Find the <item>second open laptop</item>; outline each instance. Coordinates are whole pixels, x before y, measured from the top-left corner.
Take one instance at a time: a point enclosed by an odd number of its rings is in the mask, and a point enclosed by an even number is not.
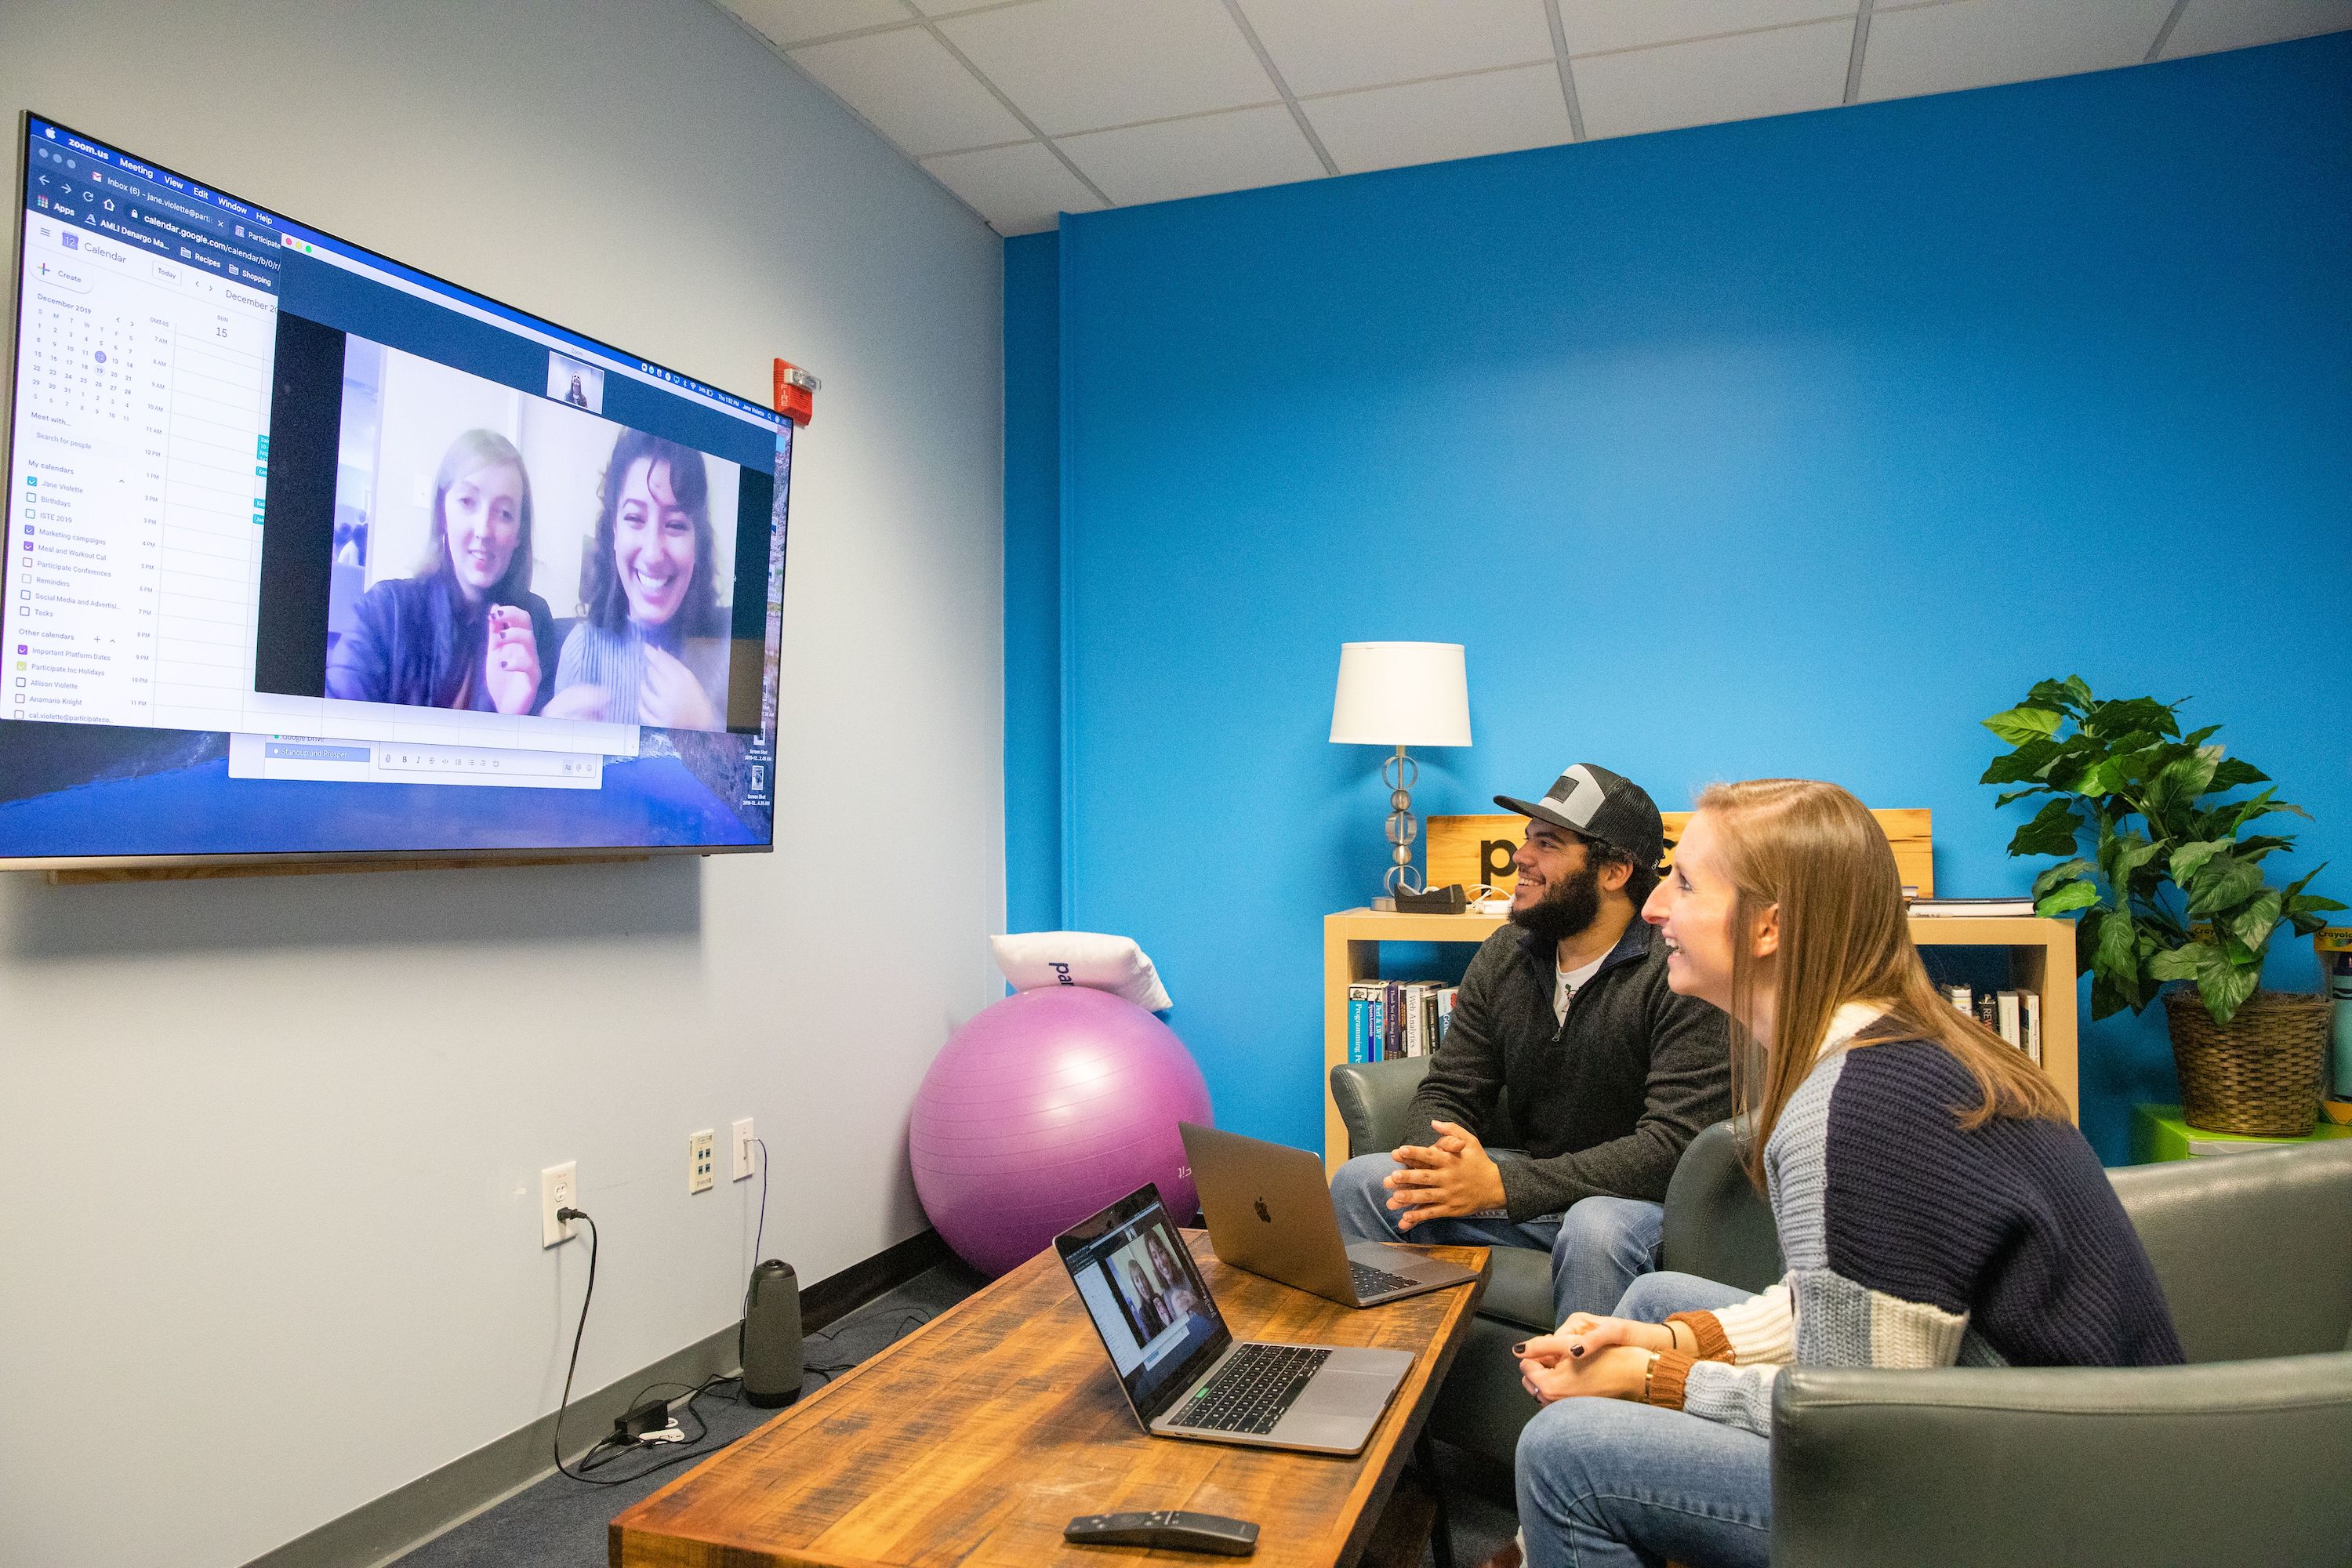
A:
[[[1474,1280],[1475,1271],[1402,1247],[1374,1241],[1347,1242],[1340,1231],[1320,1158],[1310,1152],[1204,1126],[1179,1124],[1215,1255],[1226,1263],[1350,1306],[1365,1307]]]

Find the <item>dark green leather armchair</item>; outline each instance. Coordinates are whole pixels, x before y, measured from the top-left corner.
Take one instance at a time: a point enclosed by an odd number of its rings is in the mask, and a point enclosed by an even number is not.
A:
[[[1520,1431],[1538,1408],[1520,1384],[1511,1344],[1553,1328],[1549,1254],[1527,1248],[1496,1248],[1490,1279],[1466,1341],[1447,1376],[1429,1419],[1431,1434],[1508,1469]],[[1685,1152],[1667,1193],[1661,1266],[1758,1291],[1780,1279],[1782,1268],[1773,1221],[1746,1177],[1729,1122],[1705,1130]],[[1349,1135],[1349,1156],[1390,1150],[1429,1132],[1409,1127],[1405,1113],[1427,1067],[1426,1058],[1335,1066],[1330,1072],[1331,1091]]]
[[[2064,1563],[2069,1568],[2210,1568],[2221,1563],[2300,1568],[2352,1563],[2352,1146],[2340,1143],[2115,1170],[2111,1177],[2157,1268],[2191,1365],[2157,1369],[2013,1369],[1919,1372],[1790,1369],[1775,1384],[1773,1563],[1788,1568],[2003,1568],[2021,1563]]]

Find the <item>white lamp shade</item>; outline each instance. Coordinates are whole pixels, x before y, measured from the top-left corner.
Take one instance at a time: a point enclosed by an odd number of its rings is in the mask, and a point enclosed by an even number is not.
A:
[[[1329,741],[1336,743],[1428,746],[1467,746],[1471,744],[1464,645],[1419,642],[1343,643]]]

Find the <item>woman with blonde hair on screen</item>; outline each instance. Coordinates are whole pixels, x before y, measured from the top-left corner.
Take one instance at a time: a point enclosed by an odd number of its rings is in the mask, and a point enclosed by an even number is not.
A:
[[[1770,1392],[1780,1366],[2156,1365],[2183,1359],[2166,1303],[2136,1233],[2057,1089],[2023,1055],[1939,997],[1910,939],[1892,850],[1872,816],[1846,790],[1809,780],[1759,780],[1706,789],[1643,916],[1666,941],[1672,989],[1715,1003],[1733,1020],[1734,1083],[1753,1121],[1748,1168],[1770,1202],[1789,1272],[1759,1296],[1671,1272],[1637,1279],[1609,1318],[1580,1314],[1519,1348],[1524,1383],[1543,1405],[1518,1442],[1517,1478],[1525,1558],[1534,1567],[1625,1568],[1671,1560],[1696,1568],[1767,1563],[1770,1539]]]
[[[328,650],[324,694],[330,698],[516,714],[536,713],[553,691],[554,621],[548,605],[530,589],[532,576],[532,500],[528,470],[513,443],[494,431],[476,427],[460,434],[446,449],[434,478],[426,557],[414,576],[379,581],[354,605],[353,623]]]
[[[1195,1309],[1198,1301],[1189,1288],[1186,1276],[1156,1231],[1146,1231],[1145,1248],[1160,1289],[1158,1293],[1171,1321],[1181,1319]]]

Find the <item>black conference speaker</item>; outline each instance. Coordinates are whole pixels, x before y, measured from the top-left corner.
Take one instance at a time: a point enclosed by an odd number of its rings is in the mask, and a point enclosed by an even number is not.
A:
[[[752,1273],[740,1339],[743,1397],[756,1407],[772,1408],[790,1404],[800,1395],[803,1375],[803,1331],[796,1274],[790,1264],[772,1258],[758,1265]]]

